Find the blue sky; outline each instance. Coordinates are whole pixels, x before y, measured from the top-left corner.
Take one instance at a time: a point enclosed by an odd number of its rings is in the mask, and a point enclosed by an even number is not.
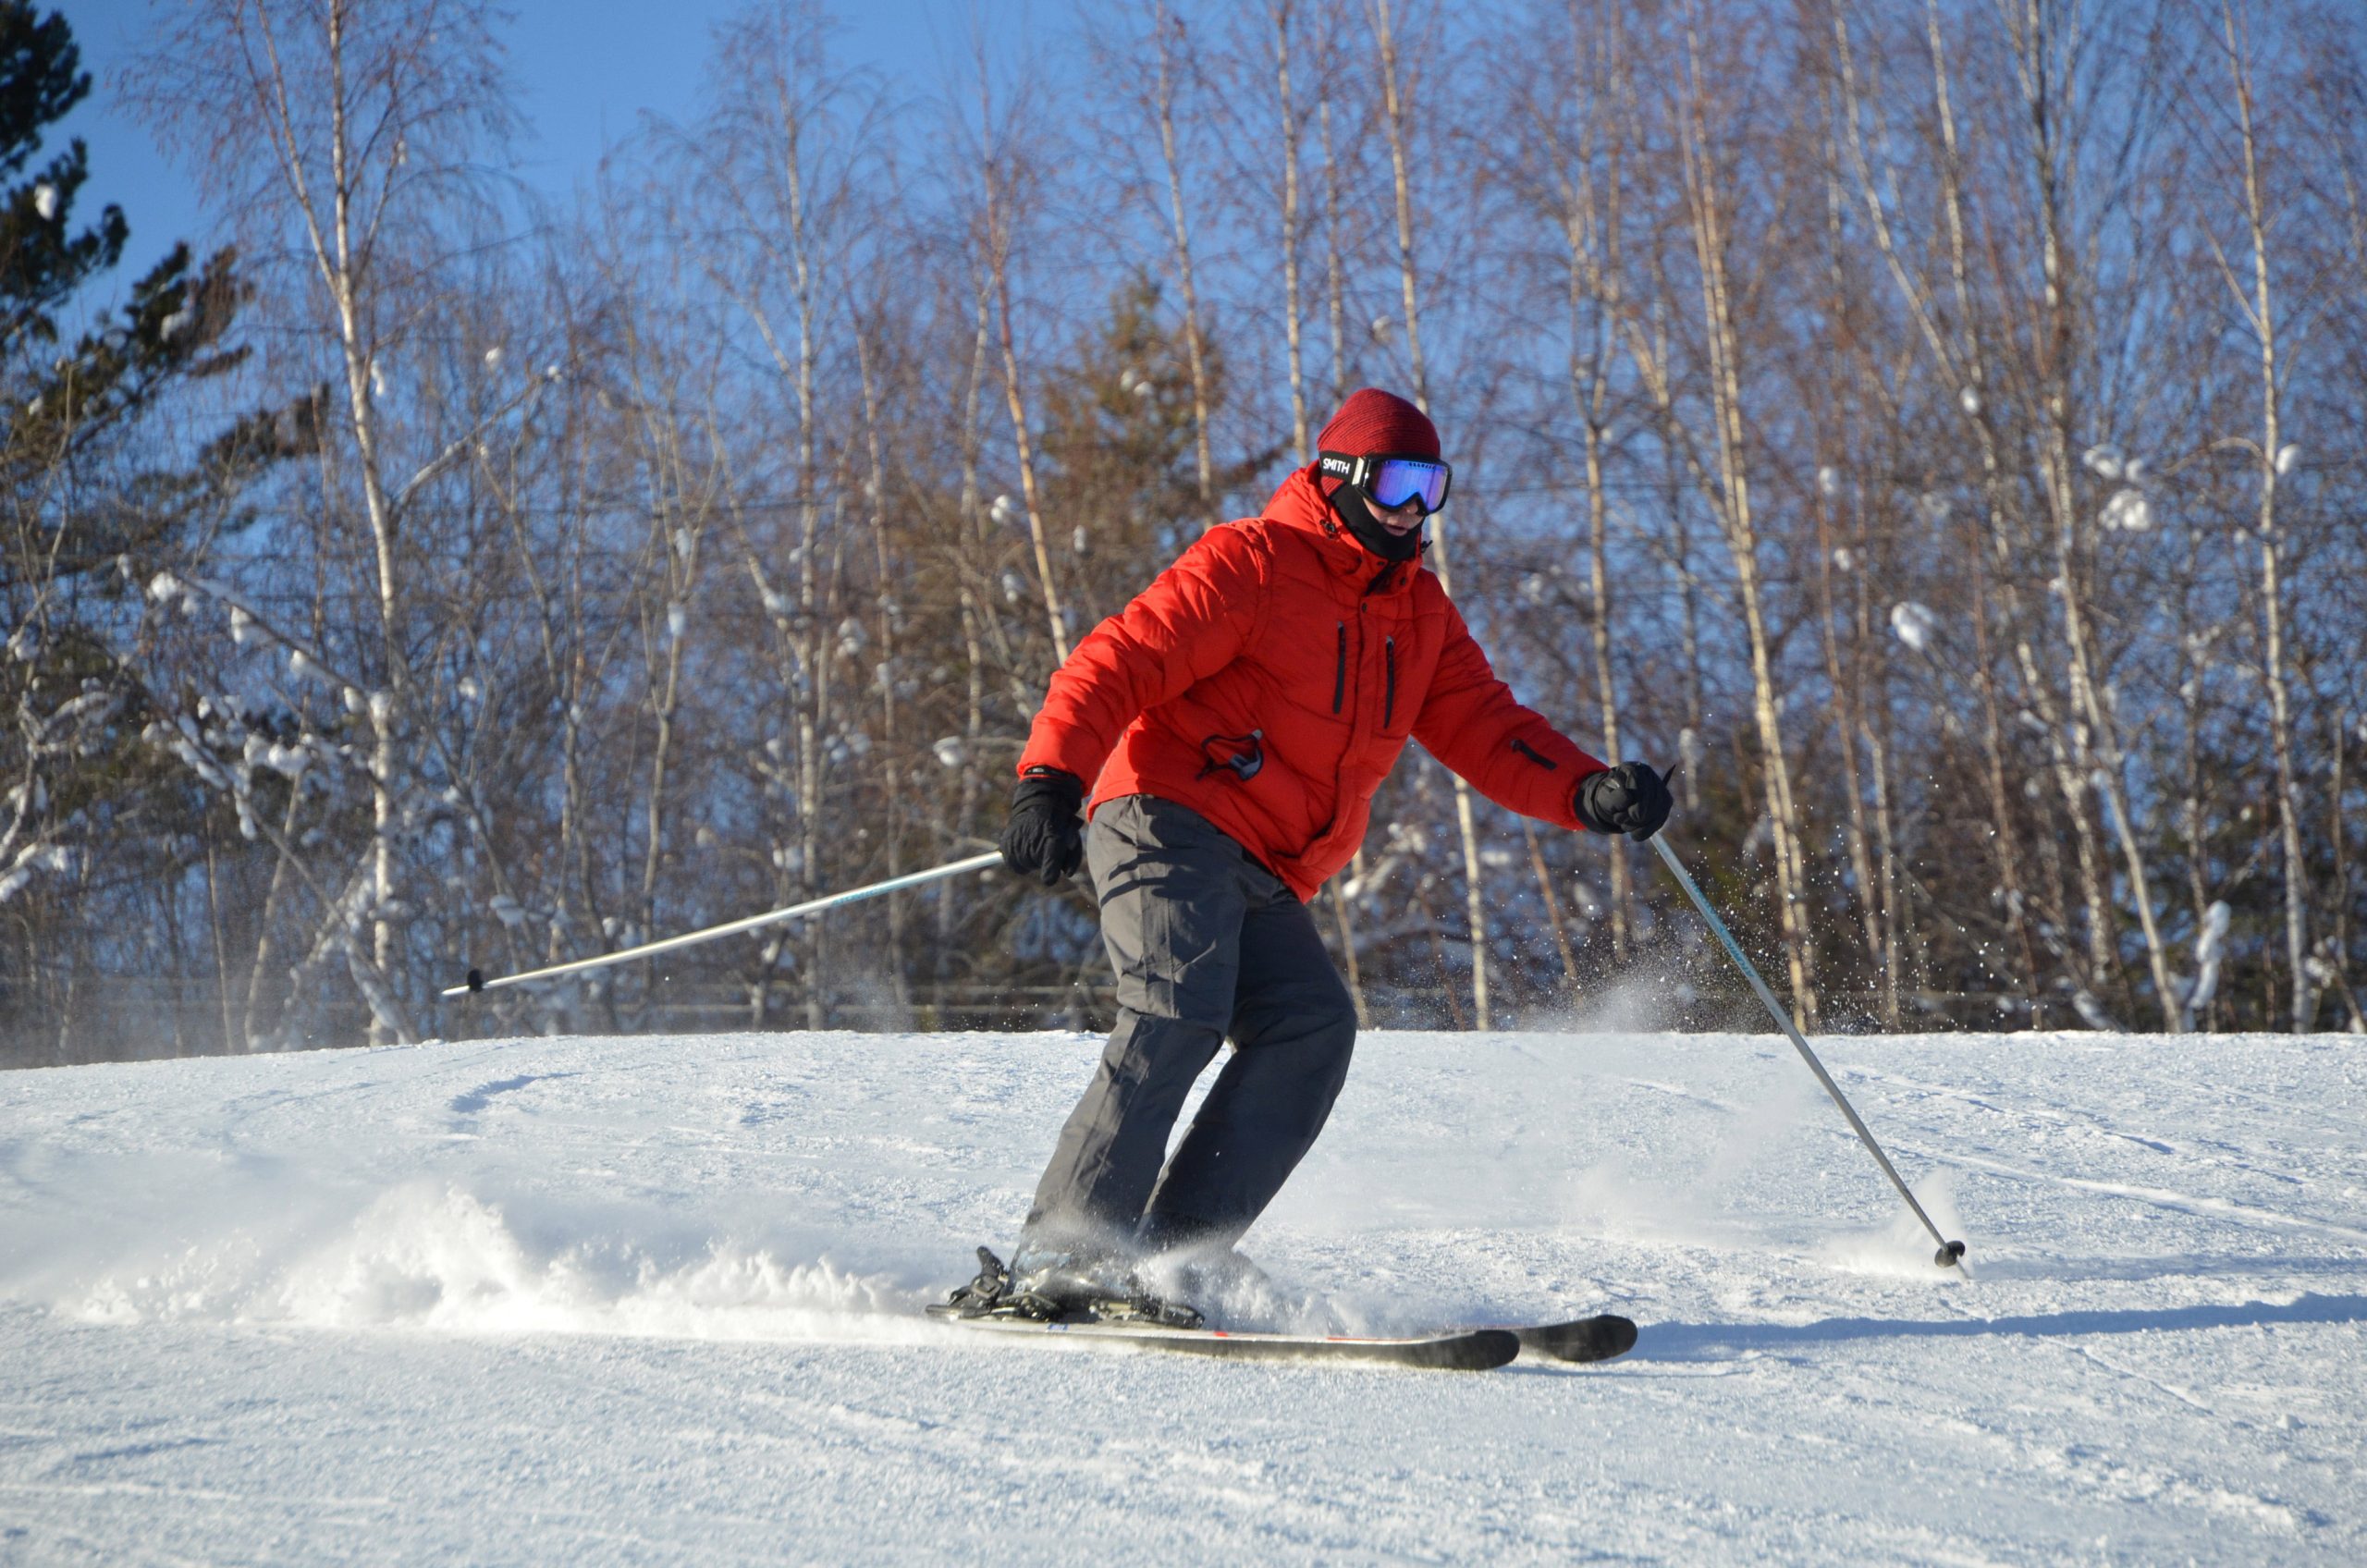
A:
[[[605,144],[632,129],[644,110],[678,119],[694,113],[713,23],[743,8],[742,0],[512,0],[509,66],[531,134],[519,147],[515,174],[535,189],[562,194],[594,168]],[[92,174],[76,211],[87,222],[109,201],[122,205],[133,232],[124,263],[98,291],[119,300],[136,277],[183,237],[203,246],[212,227],[190,181],[117,105],[110,74],[135,51],[150,13],[149,0],[67,0],[64,6],[96,85],[55,135],[81,137],[91,147]],[[831,7],[841,18],[840,56],[899,79],[916,92],[935,88],[963,49],[971,8],[956,0],[843,0]],[[1030,7],[1012,0],[981,0],[987,14],[1024,25]]]

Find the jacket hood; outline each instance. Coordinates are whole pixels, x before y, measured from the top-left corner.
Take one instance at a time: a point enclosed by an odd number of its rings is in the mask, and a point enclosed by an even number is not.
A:
[[[1266,520],[1313,536],[1318,554],[1332,571],[1368,585],[1386,571],[1393,577],[1380,591],[1393,591],[1409,584],[1420,567],[1419,558],[1393,563],[1367,549],[1339,520],[1319,487],[1314,464],[1288,473],[1260,515]]]

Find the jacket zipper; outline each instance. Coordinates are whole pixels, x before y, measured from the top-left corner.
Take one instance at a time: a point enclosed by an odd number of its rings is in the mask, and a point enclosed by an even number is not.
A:
[[[1393,718],[1393,707],[1396,680],[1394,659],[1394,641],[1392,637],[1384,640],[1385,668],[1385,693],[1383,729],[1388,729]]]
[[[1337,625],[1337,660],[1335,668],[1335,683],[1332,711],[1335,716],[1341,713],[1344,701],[1347,668],[1347,650],[1348,637],[1346,626],[1343,620]]]

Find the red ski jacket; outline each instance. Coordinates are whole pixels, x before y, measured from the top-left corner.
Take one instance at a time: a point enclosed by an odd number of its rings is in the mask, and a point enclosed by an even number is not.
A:
[[[1388,564],[1367,552],[1331,515],[1309,468],[1289,475],[1261,515],[1212,528],[1122,611],[1095,628],[1054,675],[1019,765],[1056,766],[1089,782],[1093,803],[1144,793],[1191,807],[1233,838],[1306,900],[1353,856],[1367,834],[1371,799],[1410,737],[1500,805],[1572,830],[1581,827],[1573,804],[1577,781],[1605,767],[1515,698],[1492,669],[1432,571],[1415,562]]]

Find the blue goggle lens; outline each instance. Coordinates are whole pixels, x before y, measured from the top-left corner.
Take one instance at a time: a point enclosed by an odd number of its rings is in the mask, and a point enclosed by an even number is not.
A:
[[[1438,509],[1446,496],[1451,471],[1448,464],[1413,459],[1390,459],[1375,464],[1368,481],[1367,493],[1374,503],[1393,510],[1418,497],[1425,513]]]

